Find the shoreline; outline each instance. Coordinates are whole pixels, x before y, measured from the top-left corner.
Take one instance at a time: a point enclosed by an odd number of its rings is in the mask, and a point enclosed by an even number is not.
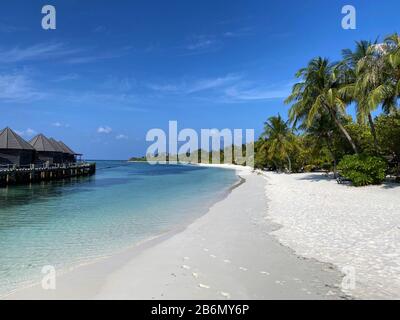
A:
[[[199,215],[188,220],[183,224],[175,226],[169,230],[154,235],[150,237],[131,244],[127,247],[121,250],[109,254],[91,258],[87,260],[83,260],[79,262],[66,265],[61,271],[57,271],[57,277],[63,277],[77,271],[81,268],[87,267],[98,263],[107,262],[108,259],[114,259],[118,260],[126,255],[133,256],[140,253],[141,250],[145,250],[183,231],[191,224],[202,216],[206,214],[214,204],[222,201],[236,188],[246,181],[236,173],[238,180],[226,189],[224,193],[218,197],[208,206],[199,212]],[[6,300],[18,295],[28,290],[40,290],[40,282],[36,280],[30,280],[21,283],[19,287],[0,295],[0,300]],[[228,166],[223,168],[237,171],[237,168]],[[127,161],[132,163],[143,161]]]
[[[57,290],[45,291],[38,286],[24,289],[7,296],[6,299],[333,299],[346,298],[338,287],[342,275],[329,265],[312,259],[304,259],[294,254],[293,250],[284,246],[270,233],[279,227],[268,222],[267,201],[265,195],[265,178],[252,172],[249,168],[229,165],[225,168],[234,169],[241,180],[225,197],[212,205],[207,212],[185,227],[104,259],[78,268],[57,278]]]

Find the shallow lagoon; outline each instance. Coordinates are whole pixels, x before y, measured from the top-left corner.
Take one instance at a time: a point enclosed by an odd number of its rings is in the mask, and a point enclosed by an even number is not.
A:
[[[210,205],[223,196],[238,179],[233,170],[179,165],[151,165],[144,163],[130,163],[119,161],[97,161],[97,175],[90,177],[75,178],[70,180],[6,188],[0,189],[0,295],[8,292],[26,283],[39,280],[42,276],[41,270],[44,265],[54,265],[59,273],[71,267],[123,250],[141,241],[185,225],[205,212]]]

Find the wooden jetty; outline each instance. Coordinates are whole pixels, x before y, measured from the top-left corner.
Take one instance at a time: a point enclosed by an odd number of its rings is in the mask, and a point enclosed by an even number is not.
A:
[[[96,170],[96,163],[81,163],[56,164],[49,166],[41,166],[39,167],[32,164],[28,166],[15,166],[0,167],[0,186],[4,186],[22,184],[26,184],[44,181],[58,180],[73,177],[86,176],[93,175]]]

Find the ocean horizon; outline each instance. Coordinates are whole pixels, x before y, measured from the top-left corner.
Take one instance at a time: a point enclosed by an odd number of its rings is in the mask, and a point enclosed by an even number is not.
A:
[[[42,268],[47,265],[54,266],[59,274],[74,267],[127,249],[140,242],[179,228],[186,225],[206,212],[211,205],[223,197],[238,180],[234,170],[187,165],[152,165],[145,163],[129,163],[125,161],[103,161],[97,161],[97,172],[94,176],[5,188],[0,188],[0,295],[6,294],[20,287],[37,282],[43,277]]]

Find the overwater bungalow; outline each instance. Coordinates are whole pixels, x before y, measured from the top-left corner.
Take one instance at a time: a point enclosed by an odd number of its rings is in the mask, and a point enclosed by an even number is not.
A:
[[[32,147],[36,150],[36,154],[35,163],[38,164],[43,164],[47,163],[51,165],[52,164],[58,164],[63,162],[63,150],[59,146],[55,145],[52,141],[42,134],[38,134],[29,142]]]
[[[28,184],[36,182],[70,178],[83,176],[87,176],[95,174],[96,168],[96,163],[79,162],[75,158],[82,155],[76,153],[64,143],[51,138],[49,139],[42,134],[36,135],[29,143],[8,127],[0,131],[0,187],[18,184]]]
[[[49,138],[50,141],[55,148],[57,150],[62,153],[62,161],[63,163],[76,162],[76,158],[75,156],[76,154],[68,147],[64,144],[62,144],[58,141],[53,138]]]
[[[35,149],[26,141],[11,129],[7,127],[0,132],[0,165],[3,166],[15,165],[20,166],[30,165],[34,159]]]
[[[59,146],[60,145],[64,152],[63,154],[65,163],[66,162],[72,162],[72,163],[76,162],[77,158],[77,156],[82,156],[82,154],[79,154],[74,151],[62,141],[58,141]]]

